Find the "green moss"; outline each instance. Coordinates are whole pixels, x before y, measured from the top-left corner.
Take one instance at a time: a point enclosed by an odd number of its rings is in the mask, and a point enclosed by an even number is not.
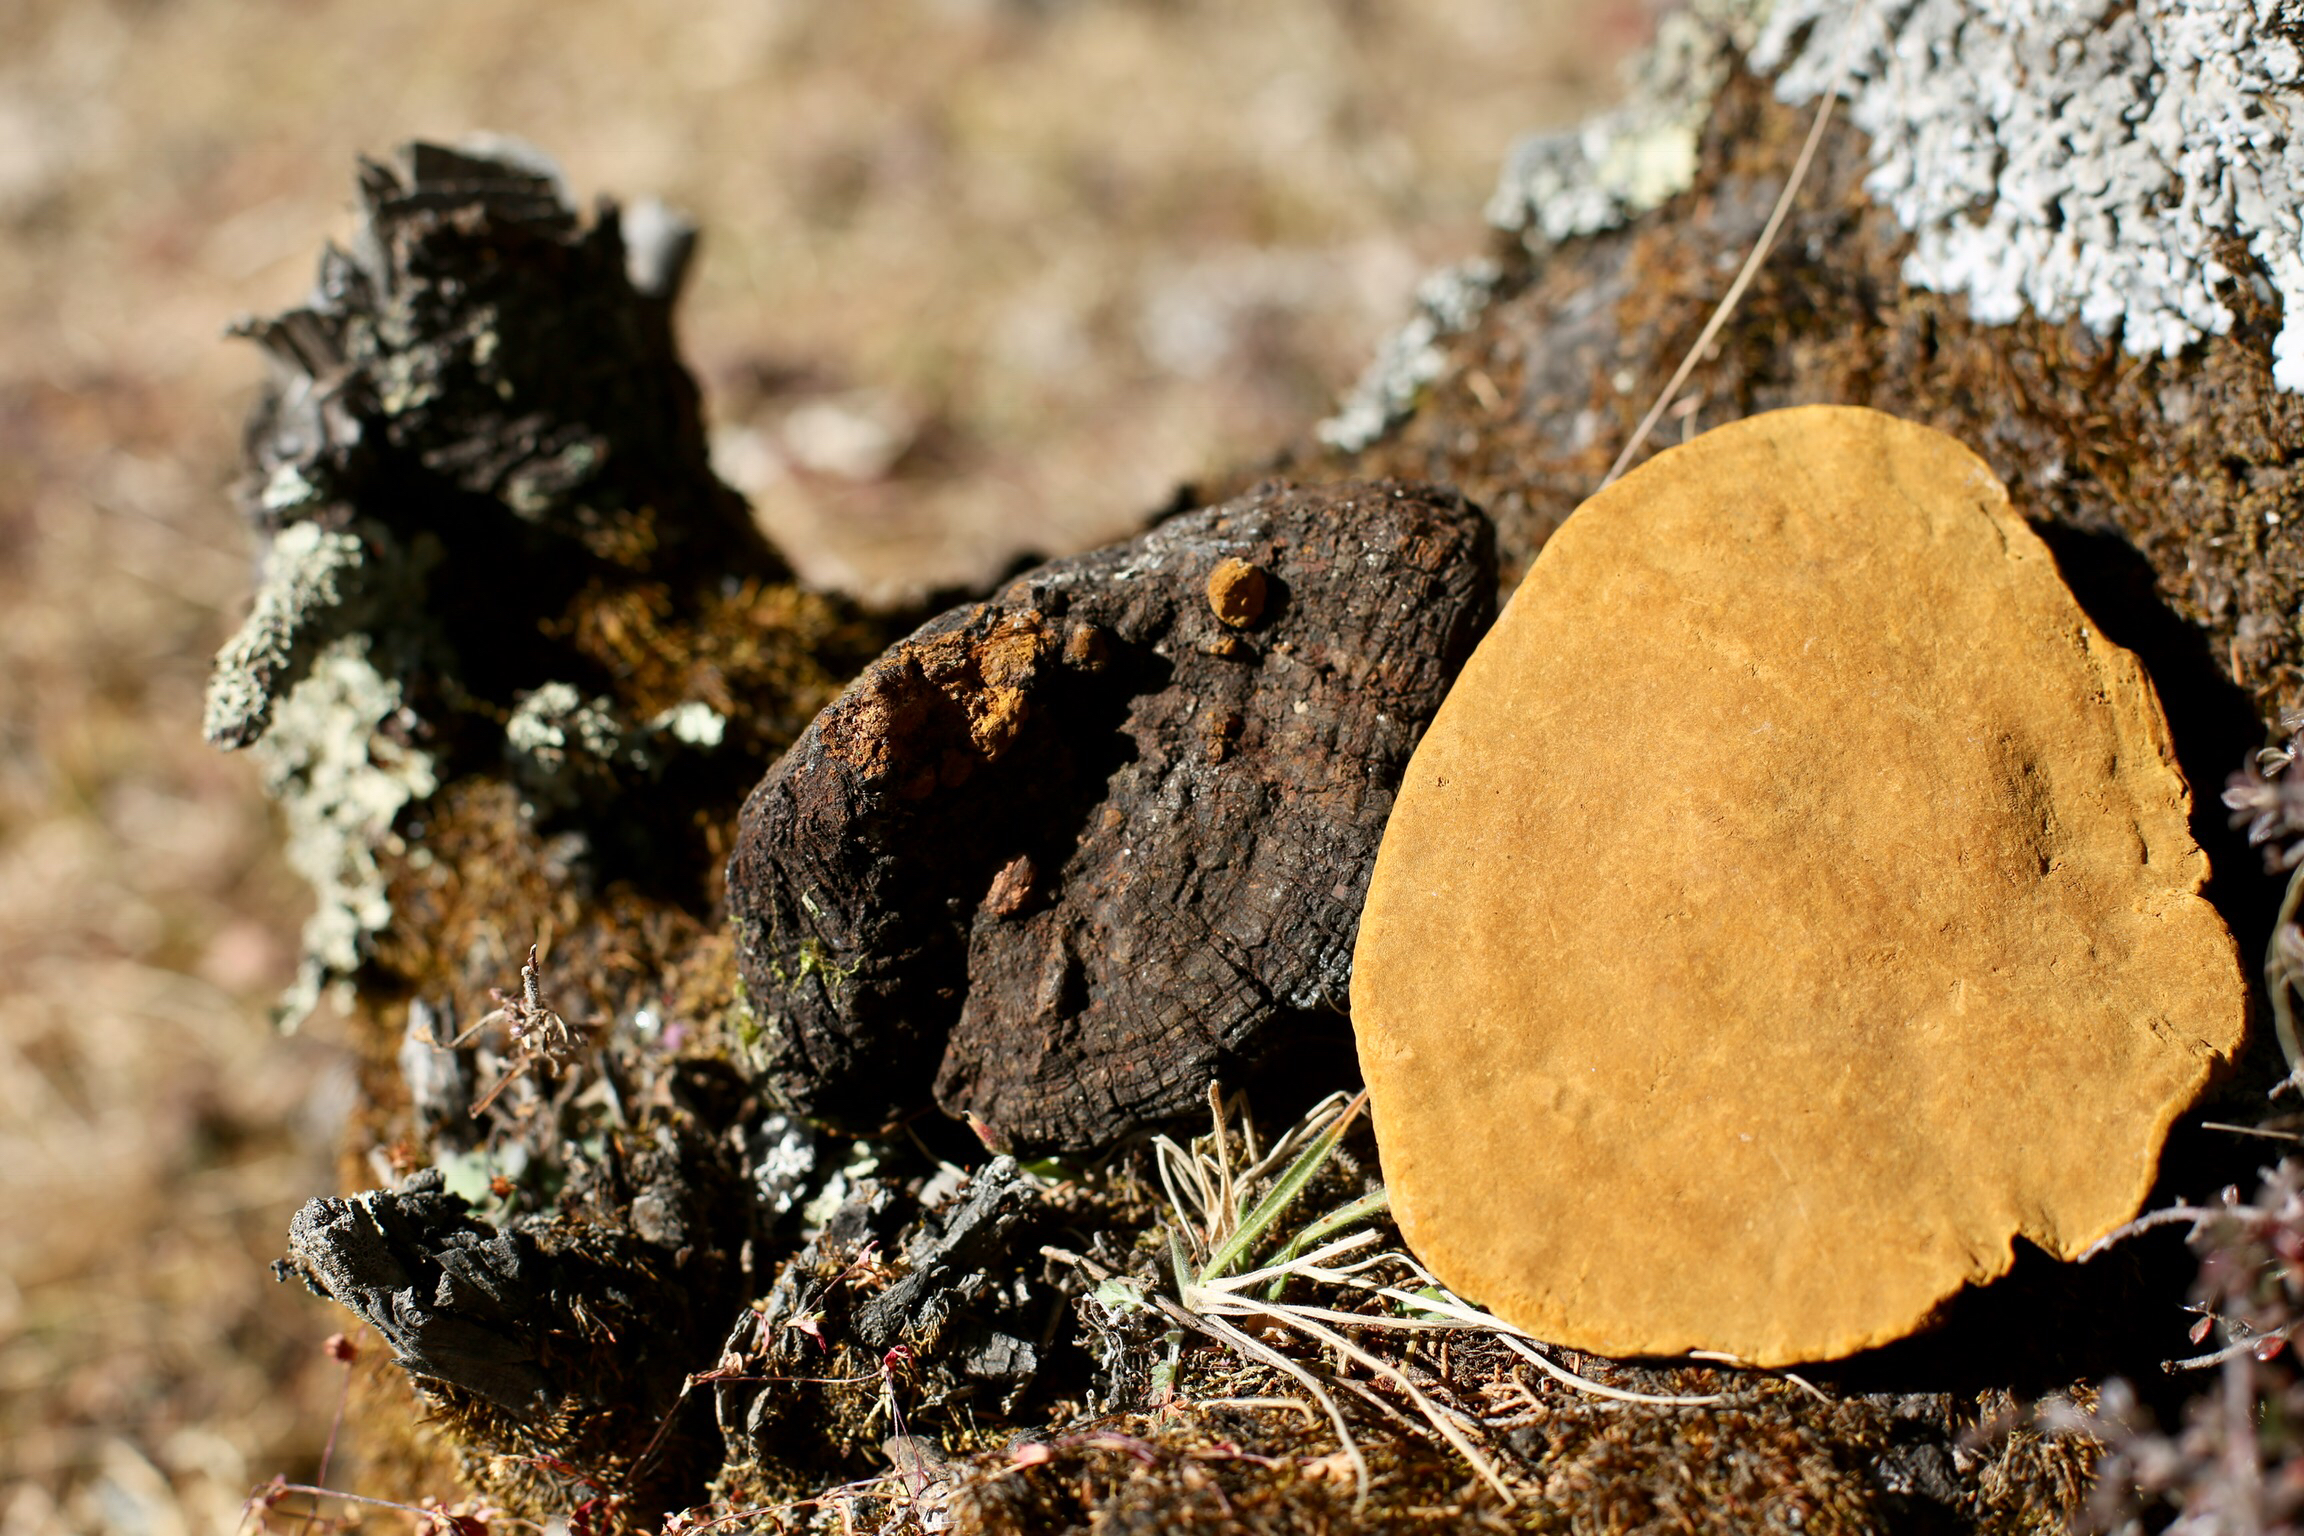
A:
[[[835,997],[857,973],[860,962],[843,967],[834,961],[829,950],[818,940],[812,937],[802,941],[793,952],[789,968],[781,958],[771,956],[768,962],[770,973],[789,991],[796,991],[812,977],[819,978],[827,991]]]

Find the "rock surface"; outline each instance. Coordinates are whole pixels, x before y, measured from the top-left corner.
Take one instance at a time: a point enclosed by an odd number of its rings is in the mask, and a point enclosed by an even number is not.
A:
[[[1550,542],[1418,750],[1377,862],[1356,956],[1352,1006],[1394,1207],[1407,1239],[1445,1281],[1541,1337],[1619,1356],[1720,1349],[1761,1365],[1834,1358],[1908,1334],[1962,1285],[2005,1272],[2017,1234],[2068,1257],[2135,1212],[2151,1184],[2165,1130],[2240,1040],[2248,1004],[2232,938],[2199,893],[2206,871],[2157,699],[2135,659],[2096,632],[1984,463],[1947,436],[1870,411],[1812,406],[1748,419],[1668,452],[1590,501]]]
[[[985,602],[951,610],[891,649],[813,723],[747,801],[729,876],[744,976],[777,1089],[798,1108],[868,1126],[935,1101],[1007,1150],[1086,1149],[1194,1108],[1219,1070],[1254,1064],[1301,1027],[1340,1027],[1356,921],[1374,851],[1410,750],[1493,611],[1493,540],[1485,517],[1453,493],[1384,483],[1306,489],[1270,485],[1228,504],[1172,519],[1137,541],[1037,568]]]

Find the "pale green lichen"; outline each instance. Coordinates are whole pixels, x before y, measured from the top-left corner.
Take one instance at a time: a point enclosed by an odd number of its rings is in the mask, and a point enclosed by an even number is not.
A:
[[[419,643],[410,633],[383,640],[362,632],[387,611],[411,610],[424,572],[439,554],[431,540],[410,551],[374,522],[358,521],[337,530],[307,520],[284,527],[271,544],[248,619],[215,659],[203,725],[207,739],[227,749],[249,748],[287,824],[289,863],[312,885],[317,905],[304,927],[299,973],[277,1008],[281,1027],[293,1028],[316,1007],[329,980],[347,977],[365,957],[369,936],[385,927],[391,914],[377,860],[401,808],[432,793],[437,780],[430,756],[405,744],[415,729],[398,680]],[[304,505],[319,494],[307,477],[284,464],[265,485],[265,500]],[[389,669],[377,665],[380,645],[399,658]]]
[[[209,742],[229,750],[247,747],[265,734],[282,694],[301,680],[323,642],[344,629],[370,587],[362,538],[351,532],[330,531],[307,521],[284,528],[265,557],[261,582],[247,619],[216,657],[206,698],[203,728]]]
[[[828,948],[812,936],[801,941],[793,953],[789,969],[781,956],[771,955],[767,961],[770,974],[787,992],[796,990],[812,977],[820,978],[827,992],[836,997],[857,972],[860,961],[843,967],[834,961]]]
[[[1767,7],[1763,0],[1696,0],[1660,18],[1655,42],[1630,62],[1624,103],[1570,130],[1529,135],[1515,143],[1487,211],[1492,225],[1519,233],[1532,251],[1614,227],[1661,204],[1694,184],[1701,131],[1739,53],[1752,47]]]
[[[767,1073],[789,1045],[788,1027],[783,1015],[771,1006],[773,1000],[755,998],[739,976],[726,1022],[748,1066],[756,1072]],[[860,969],[860,961],[842,967],[833,959],[831,949],[812,935],[787,951],[779,936],[771,939],[764,967],[781,994],[790,995],[813,977],[835,996],[851,982]],[[803,904],[813,909],[813,903],[803,894]]]
[[[1468,329],[1477,321],[1502,270],[1492,261],[1476,260],[1433,273],[1419,288],[1416,314],[1384,346],[1335,414],[1315,429],[1322,442],[1350,453],[1365,447],[1412,410],[1419,393],[1445,370],[1445,356],[1440,343]]]
[[[607,696],[586,699],[573,684],[554,680],[520,697],[505,729],[505,746],[517,780],[536,805],[551,810],[569,810],[586,800],[588,789],[606,789],[620,772],[658,772],[670,752],[684,747],[710,751],[724,740],[727,720],[702,701],[686,701],[635,726]]]
[[[287,824],[286,859],[315,891],[316,907],[303,928],[303,956],[297,978],[281,1001],[277,1016],[282,1027],[292,1029],[318,1005],[327,982],[349,976],[362,961],[370,936],[386,927],[392,915],[377,850],[393,845],[393,823],[405,806],[430,796],[438,785],[433,758],[400,739],[410,727],[400,684],[374,664],[371,637],[357,633],[338,638],[321,649],[305,677],[278,702],[270,729],[252,746],[269,796],[280,805]]]

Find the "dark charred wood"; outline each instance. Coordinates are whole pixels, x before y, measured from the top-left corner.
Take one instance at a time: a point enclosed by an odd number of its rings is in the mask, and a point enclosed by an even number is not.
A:
[[[869,1459],[890,1426],[875,1413],[889,1384],[900,1384],[910,1412],[938,1423],[1009,1414],[1034,1382],[1068,1301],[1041,1280],[1038,1250],[1058,1216],[1010,1158],[995,1158],[940,1207],[925,1212],[894,1183],[860,1180],[816,1237],[782,1267],[762,1306],[742,1319],[726,1342],[714,1387],[715,1408],[732,1464],[836,1466]]]
[[[483,156],[415,142],[391,165],[364,161],[360,176],[361,224],[349,250],[329,249],[307,306],[239,328],[262,345],[274,366],[274,385],[250,430],[244,506],[255,524],[275,530],[326,501],[359,502],[375,477],[435,477],[441,496],[396,507],[370,507],[411,534],[427,526],[453,539],[468,519],[502,520],[533,532],[503,534],[509,550],[538,556],[569,545],[563,564],[590,559],[635,570],[672,570],[702,558],[722,573],[777,574],[784,568],[752,525],[739,498],[710,475],[695,387],[678,357],[669,320],[685,261],[676,229],[634,252],[614,203],[587,222],[566,202],[555,170],[511,151]]]
[[[973,1293],[1008,1254],[1012,1239],[1038,1203],[1037,1193],[1011,1158],[1000,1157],[976,1172],[963,1193],[947,1210],[926,1217],[903,1247],[906,1275],[856,1311],[856,1335],[870,1347],[886,1350],[901,1342],[908,1333],[942,1337],[962,1323],[952,1351],[959,1370],[968,1375],[1022,1386],[1037,1370],[1037,1352],[1030,1339],[969,1314]]]
[[[241,499],[250,521],[267,537],[304,522],[358,534],[366,547],[258,680],[211,714],[209,733],[221,746],[244,746],[264,734],[273,705],[330,637],[411,617],[379,610],[418,602],[435,626],[418,711],[437,724],[471,693],[508,703],[517,688],[596,673],[531,627],[559,617],[589,585],[782,577],[786,569],[751,524],[741,501],[710,474],[695,387],[678,359],[669,320],[681,263],[671,234],[635,262],[613,204],[587,223],[565,201],[550,167],[509,154],[485,157],[414,143],[393,167],[366,161],[360,174],[361,222],[350,250],[328,249],[307,306],[239,327],[271,360],[272,383],[250,426]],[[508,612],[529,615],[530,633],[511,645],[500,631]]]
[[[707,1364],[730,1316],[746,1315],[742,1254],[756,1227],[749,1185],[719,1139],[661,1119],[606,1141],[601,1157],[572,1163],[551,1213],[489,1221],[446,1187],[439,1169],[420,1171],[397,1189],[308,1202],[291,1222],[289,1255],[274,1271],[336,1300],[382,1336],[443,1425],[469,1454],[467,1473],[499,1493],[535,1503],[538,1466],[584,1468],[584,1477],[558,1493],[563,1506],[604,1491],[644,1513],[662,1487],[691,1487],[711,1458],[707,1422],[681,1414],[686,1374]]]
[[[317,1293],[332,1297],[376,1329],[410,1375],[448,1383],[521,1418],[540,1417],[550,1404],[549,1385],[541,1364],[544,1345],[535,1316],[551,1289],[547,1263],[524,1234],[498,1231],[471,1217],[464,1201],[444,1192],[438,1171],[427,1169],[400,1191],[376,1190],[349,1198],[308,1201],[290,1223],[291,1267]]]
[[[1038,567],[983,603],[952,610],[893,647],[819,717],[746,802],[729,883],[742,966],[777,1090],[802,1110],[868,1127],[935,1101],[1004,1150],[1088,1149],[1195,1108],[1212,1078],[1250,1065],[1311,1020],[1341,1021],[1358,910],[1387,811],[1411,749],[1494,610],[1493,536],[1483,515],[1449,490],[1365,482],[1316,489],[1269,485],[1226,505],[1174,518],[1134,542]]]

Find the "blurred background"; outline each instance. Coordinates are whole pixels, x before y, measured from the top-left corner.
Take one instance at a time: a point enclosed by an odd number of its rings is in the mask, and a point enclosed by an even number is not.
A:
[[[881,599],[986,575],[1023,549],[1060,554],[1121,535],[1194,475],[1260,458],[1322,417],[1406,310],[1419,275],[1483,248],[1480,208],[1510,138],[1605,106],[1621,59],[1650,32],[1650,0],[479,0],[0,0],[0,1536],[97,1529],[164,1536],[234,1529],[252,1484],[313,1473],[345,1373],[320,1347],[345,1319],[266,1274],[297,1203],[329,1191],[352,1079],[328,1018],[283,1041],[265,1010],[290,975],[305,896],[280,863],[252,765],[207,750],[197,731],[208,656],[244,610],[251,556],[227,493],[259,359],[220,334],[232,317],[296,303],[324,239],[348,229],[354,158],[411,137],[513,132],[556,154],[581,197],[660,195],[703,224],[681,328],[713,422],[715,458],[807,578]],[[331,1483],[358,1489],[359,1465],[339,1458]]]

